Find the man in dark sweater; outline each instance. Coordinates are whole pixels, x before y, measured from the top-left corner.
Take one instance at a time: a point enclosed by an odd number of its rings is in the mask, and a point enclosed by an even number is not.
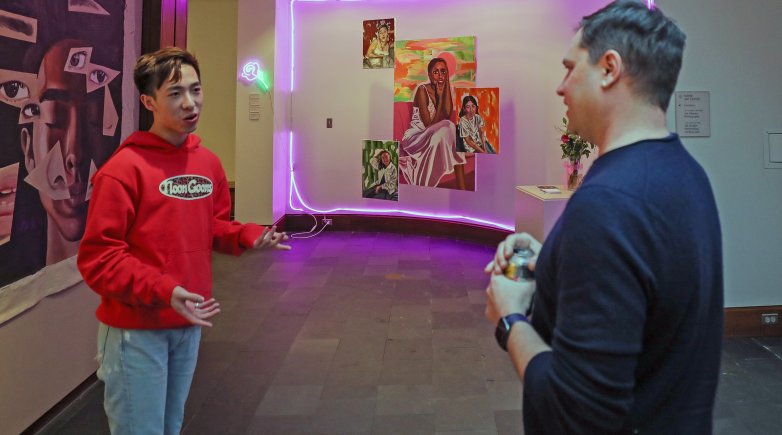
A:
[[[497,338],[509,354],[524,385],[524,422],[526,434],[711,434],[712,412],[719,372],[723,318],[723,282],[720,226],[714,197],[705,172],[683,147],[678,136],[667,131],[665,114],[680,70],[685,36],[662,12],[635,1],[618,1],[583,19],[563,62],[567,73],[556,93],[564,98],[571,130],[599,146],[600,154],[542,246],[527,234],[512,234],[500,245],[486,272],[493,274],[488,289],[487,317],[497,325]],[[530,246],[538,254],[530,268],[535,270],[535,281],[513,282],[502,275],[514,247]],[[537,294],[531,317],[527,318],[533,294]]]

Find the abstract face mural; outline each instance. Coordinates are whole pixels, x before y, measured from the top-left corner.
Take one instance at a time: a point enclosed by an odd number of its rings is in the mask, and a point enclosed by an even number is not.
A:
[[[116,80],[122,67],[124,0],[79,1],[69,0],[28,1],[5,1],[0,6],[0,104],[0,140],[0,169],[17,165],[13,213],[6,243],[0,245],[0,285],[4,285],[48,265],[74,255],[84,231],[88,202],[91,191],[90,178],[119,144],[118,124],[121,112],[121,80]],[[3,239],[3,226],[0,224],[0,243]]]

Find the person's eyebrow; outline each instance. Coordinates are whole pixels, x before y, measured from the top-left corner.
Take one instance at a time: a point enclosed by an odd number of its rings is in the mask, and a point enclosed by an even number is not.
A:
[[[180,84],[175,84],[170,86],[165,89],[166,92],[179,91],[185,90],[185,86],[184,86]],[[200,80],[189,85],[188,88],[191,88],[201,86]]]
[[[71,101],[71,94],[68,90],[64,89],[48,89],[44,91],[40,98],[40,102],[49,101],[60,101],[67,102]]]

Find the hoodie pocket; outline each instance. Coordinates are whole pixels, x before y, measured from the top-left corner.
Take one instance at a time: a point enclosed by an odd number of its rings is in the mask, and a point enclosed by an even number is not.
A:
[[[170,275],[180,282],[182,287],[191,292],[200,294],[206,297],[210,294],[211,286],[211,251],[208,249],[195,250],[175,253],[169,253],[166,260],[166,273]]]

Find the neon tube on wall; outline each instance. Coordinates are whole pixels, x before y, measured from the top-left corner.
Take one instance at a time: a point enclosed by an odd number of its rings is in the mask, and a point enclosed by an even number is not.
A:
[[[254,83],[264,92],[268,92],[270,89],[270,85],[267,81],[265,72],[261,66],[259,61],[255,60],[247,61],[242,68],[241,77],[249,83]]]

